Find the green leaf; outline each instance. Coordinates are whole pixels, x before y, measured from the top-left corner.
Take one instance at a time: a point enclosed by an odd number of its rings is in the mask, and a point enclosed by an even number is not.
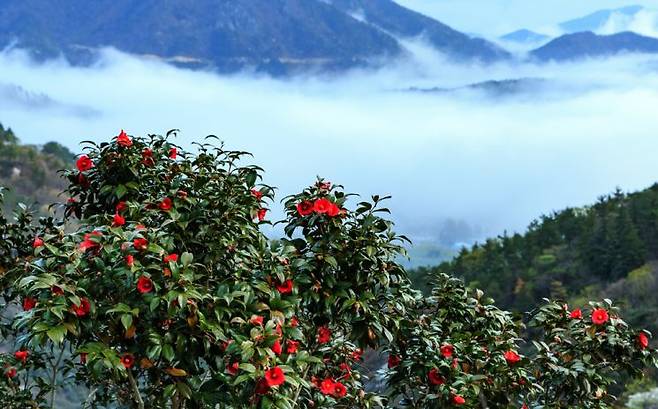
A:
[[[153,297],[153,298],[150,302],[149,307],[151,312],[155,311],[158,307],[160,303],[160,298],[158,297]]]
[[[133,316],[129,314],[123,314],[121,317],[121,322],[122,324],[126,330],[130,328],[132,325],[133,320]]]
[[[249,363],[241,363],[239,366],[239,368],[245,371],[250,373],[254,373],[256,370],[255,366]]]
[[[186,267],[190,265],[192,263],[193,259],[193,254],[188,252],[184,252],[181,256],[181,262],[184,267]]]
[[[56,344],[61,344],[67,331],[66,327],[63,325],[59,325],[61,326],[54,327],[48,330],[47,332],[47,336]]]
[[[116,195],[118,199],[120,199],[127,193],[127,189],[125,185],[121,184],[117,186],[117,187],[115,190],[115,195]]]
[[[174,360],[175,354],[173,347],[169,344],[165,344],[162,348],[162,354],[163,358],[170,362]]]

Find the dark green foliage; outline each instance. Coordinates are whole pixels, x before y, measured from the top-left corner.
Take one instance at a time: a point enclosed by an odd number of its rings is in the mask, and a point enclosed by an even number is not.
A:
[[[428,276],[439,272],[452,273],[485,290],[502,306],[519,312],[528,311],[538,299],[551,298],[580,302],[580,297],[596,297],[614,290],[616,295],[629,299],[633,296],[619,294],[619,288],[629,288],[625,282],[630,272],[642,266],[648,261],[658,258],[658,184],[644,191],[628,194],[617,191],[610,195],[601,197],[595,205],[584,208],[570,208],[545,216],[531,223],[525,234],[503,235],[475,245],[470,249],[463,249],[454,260],[423,271]],[[630,321],[637,324],[635,316],[646,324],[648,315],[652,323],[657,321],[656,302],[652,299],[631,314]],[[647,287],[634,285],[637,295]],[[647,274],[653,280],[654,270],[650,265]],[[653,323],[651,329],[657,329]]]

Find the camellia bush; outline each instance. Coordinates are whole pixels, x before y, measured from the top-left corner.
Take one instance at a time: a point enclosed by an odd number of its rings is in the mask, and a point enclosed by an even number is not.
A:
[[[88,394],[81,407],[168,408],[373,408],[377,407],[448,408],[608,408],[615,399],[607,391],[617,376],[639,376],[647,365],[655,366],[656,351],[649,347],[650,333],[629,328],[610,301],[572,310],[562,304],[548,301],[530,314],[527,329],[509,313],[499,309],[478,290],[469,289],[458,279],[440,275],[430,298],[415,291],[400,263],[406,238],[394,233],[381,197],[361,202],[338,186],[321,179],[298,194],[284,198],[285,219],[278,222],[286,236],[273,241],[261,232],[261,225],[270,223],[267,210],[274,198],[274,189],[262,183],[262,169],[246,164],[248,153],[228,150],[210,137],[189,153],[172,143],[175,131],[164,136],[132,137],[123,132],[106,144],[89,143],[73,169],[62,172],[70,184],[59,217],[35,221],[25,207],[19,210],[12,221],[0,217],[0,291],[2,306],[0,341],[11,351],[0,355],[0,401],[6,408],[54,408],[56,395],[65,387],[87,388]],[[363,361],[367,352],[385,354],[385,366],[379,375],[386,387],[372,387],[372,372]]]

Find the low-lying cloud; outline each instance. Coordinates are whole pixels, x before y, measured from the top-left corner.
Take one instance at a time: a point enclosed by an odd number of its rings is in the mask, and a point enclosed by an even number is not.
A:
[[[658,37],[658,11],[648,9],[644,9],[631,16],[620,13],[613,13],[610,17],[596,32],[600,34],[612,34],[624,31],[630,31],[647,36],[654,37]]]
[[[342,75],[278,80],[250,75],[219,76],[213,73],[183,70],[154,61],[135,58],[110,49],[103,52],[101,61],[93,67],[72,67],[60,60],[37,64],[17,50],[0,53],[1,82],[95,114],[83,115],[60,109],[34,108],[0,93],[0,121],[14,128],[24,142],[41,143],[55,139],[78,151],[77,142],[84,139],[107,139],[123,128],[132,134],[162,133],[174,127],[183,130],[178,142],[186,147],[211,132],[223,138],[229,147],[254,152],[256,162],[267,170],[265,182],[280,187],[279,198],[313,182],[316,174],[345,185],[348,191],[394,195],[390,205],[402,231],[416,237],[438,237],[438,223],[445,218],[466,220],[487,235],[522,229],[541,213],[571,205],[587,204],[618,186],[630,191],[652,185],[658,174],[658,123],[654,107],[658,106],[658,61],[655,57],[633,56],[566,64],[501,64],[492,67],[453,65],[418,43],[408,43],[415,57],[374,72],[361,70]],[[457,92],[407,92],[408,88],[454,88],[482,81],[512,78],[543,78],[545,84],[541,89],[500,98],[469,87]]]

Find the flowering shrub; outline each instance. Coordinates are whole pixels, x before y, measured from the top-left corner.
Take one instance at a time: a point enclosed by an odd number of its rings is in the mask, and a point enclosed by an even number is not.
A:
[[[481,292],[467,289],[461,280],[442,275],[437,277],[431,297],[418,299],[413,310],[406,318],[394,342],[389,346],[388,381],[392,394],[397,397],[401,406],[420,408],[461,406],[478,407],[483,401],[492,407],[507,407],[510,403],[524,402],[525,396],[530,389],[532,376],[527,367],[529,360],[521,356],[518,348],[520,324],[514,321],[510,313],[498,309]]]
[[[602,408],[611,407],[614,397],[609,395],[608,388],[618,374],[641,375],[641,368],[645,365],[656,365],[655,351],[649,349],[649,334],[645,331],[637,331],[630,328],[619,316],[619,308],[613,306],[611,300],[605,300],[601,303],[591,303],[587,311],[576,309],[569,313],[568,306],[553,302],[548,302],[533,313],[531,326],[541,331],[543,339],[533,342],[535,352],[532,363],[536,381],[543,389],[536,394],[536,401],[545,407],[556,408],[569,407],[592,408]]]
[[[171,135],[135,138],[122,132],[109,143],[91,144],[64,176],[70,182],[63,220],[47,219],[35,225],[27,212],[20,212],[15,223],[1,219],[0,276],[3,300],[2,338],[15,340],[14,353],[1,356],[0,401],[8,407],[47,407],[65,381],[89,388],[88,405],[145,408],[201,408],[438,407],[607,407],[606,389],[620,370],[638,374],[642,364],[653,364],[654,351],[648,348],[649,334],[628,329],[610,304],[595,304],[591,323],[580,314],[549,302],[534,313],[531,323],[544,339],[534,343],[535,352],[520,340],[521,324],[484,297],[481,291],[467,289],[460,280],[439,276],[432,297],[424,298],[412,289],[404,269],[397,263],[405,238],[394,233],[379,196],[352,206],[342,188],[321,180],[299,194],[285,198],[284,238],[272,242],[260,232],[259,225],[266,222],[273,189],[261,183],[261,168],[245,165],[246,154],[203,143],[192,154],[171,143]],[[388,351],[387,392],[366,390],[363,354],[368,348]]]

